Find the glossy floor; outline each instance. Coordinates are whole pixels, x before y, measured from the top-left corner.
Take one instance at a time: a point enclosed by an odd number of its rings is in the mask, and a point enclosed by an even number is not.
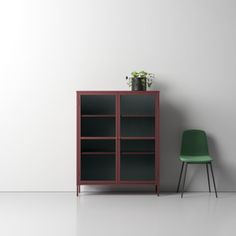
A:
[[[131,236],[158,235],[169,236],[176,235],[187,236],[212,235],[216,236],[221,235],[236,235],[235,225],[236,223],[236,193],[219,193],[219,199],[215,198],[214,193],[210,194],[206,192],[198,193],[186,193],[182,200],[178,194],[162,193],[159,198],[155,194],[132,193],[92,193],[85,192],[77,199],[74,193],[0,193],[0,235],[7,236],[74,236],[82,235],[83,236],[117,236]]]

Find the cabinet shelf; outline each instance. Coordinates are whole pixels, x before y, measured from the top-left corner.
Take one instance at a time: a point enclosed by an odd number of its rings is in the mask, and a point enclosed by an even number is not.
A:
[[[129,136],[131,137],[122,137],[119,139],[126,140],[153,140],[156,138],[154,137],[148,137],[142,136],[144,137]]]
[[[133,184],[138,185],[144,185],[151,184],[152,185],[156,183],[156,181],[151,181],[153,180],[149,181],[151,180],[144,181],[140,180],[136,181],[134,180],[130,181],[122,180],[121,179],[120,184],[125,184],[129,185]]]
[[[110,180],[82,180],[80,181],[81,185],[116,185],[117,183],[116,181]]]
[[[80,116],[83,118],[114,118],[117,116],[114,114],[92,114],[94,115],[88,114],[84,114]]]
[[[123,118],[155,118],[155,116],[153,115],[144,115],[140,114],[139,116],[139,114],[135,115],[129,114],[125,114],[120,116]]]
[[[115,152],[81,152],[82,155],[115,155]]]
[[[121,152],[122,155],[132,155],[130,156],[135,155],[153,155],[156,153],[154,152]]]
[[[117,137],[112,137],[108,136],[104,137],[106,136],[103,137],[103,136],[96,137],[84,136],[80,138],[83,140],[115,140],[116,138]]]

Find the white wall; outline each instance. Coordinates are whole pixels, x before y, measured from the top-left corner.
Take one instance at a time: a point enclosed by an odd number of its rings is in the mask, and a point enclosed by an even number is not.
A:
[[[143,69],[159,75],[153,88],[161,90],[161,127],[162,141],[161,162],[162,190],[175,189],[179,172],[180,164],[177,158],[182,130],[186,128],[203,128],[209,133],[210,150],[214,156],[215,173],[219,190],[236,190],[236,162],[235,147],[236,113],[234,103],[236,99],[235,87],[236,83],[236,0],[129,0],[11,0],[0,2],[0,191],[41,190],[75,190],[75,90],[110,90],[128,89],[124,77],[133,70]],[[207,190],[207,182],[204,168],[194,167],[189,168],[188,190]]]

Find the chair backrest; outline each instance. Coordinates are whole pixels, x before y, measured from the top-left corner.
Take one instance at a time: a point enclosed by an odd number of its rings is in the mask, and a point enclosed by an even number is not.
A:
[[[181,154],[182,155],[192,155],[190,156],[199,155],[209,155],[208,148],[207,137],[206,133],[202,130],[185,130],[183,133],[182,137]]]

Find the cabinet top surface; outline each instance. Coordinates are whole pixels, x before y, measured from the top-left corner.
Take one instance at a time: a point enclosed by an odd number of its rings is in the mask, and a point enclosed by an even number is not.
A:
[[[156,90],[142,91],[136,91],[120,90],[106,90],[106,91],[92,90],[84,91],[86,90],[79,90],[81,91],[76,91],[77,93],[82,94],[120,94],[118,93],[123,94],[157,94],[161,92]]]

